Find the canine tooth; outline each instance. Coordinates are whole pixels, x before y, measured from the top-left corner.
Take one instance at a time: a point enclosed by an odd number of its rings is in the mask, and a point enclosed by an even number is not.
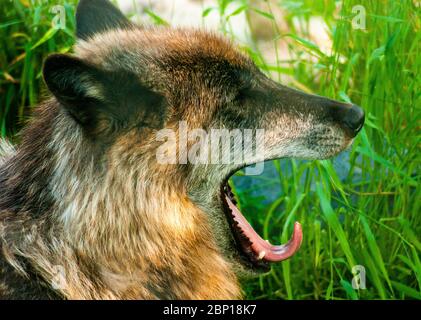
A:
[[[261,251],[258,256],[258,258],[257,256],[258,260],[262,260],[264,257],[266,253],[265,251]]]

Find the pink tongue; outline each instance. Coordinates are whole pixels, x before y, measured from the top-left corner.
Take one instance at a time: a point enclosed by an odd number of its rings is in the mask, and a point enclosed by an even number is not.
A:
[[[260,260],[271,262],[277,262],[285,260],[289,258],[297,252],[300,247],[302,240],[302,229],[299,222],[295,222],[292,238],[284,245],[273,245],[261,238],[255,231],[228,196],[226,196],[226,200],[230,209],[231,209],[234,220],[238,223],[237,227],[241,229],[246,237],[251,241],[251,248],[256,256]]]

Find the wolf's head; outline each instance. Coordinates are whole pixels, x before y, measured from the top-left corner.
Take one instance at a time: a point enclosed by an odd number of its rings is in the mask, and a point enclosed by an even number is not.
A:
[[[259,238],[236,207],[227,183],[230,176],[238,170],[260,161],[288,157],[311,159],[325,159],[337,154],[349,146],[364,124],[364,112],[357,106],[305,93],[284,86],[270,79],[261,72],[249,58],[234,48],[232,44],[216,35],[207,32],[164,28],[150,28],[135,26],[106,0],[81,0],[77,13],[77,43],[75,55],[56,54],[48,57],[44,67],[44,77],[49,89],[60,103],[65,117],[74,122],[86,141],[97,150],[98,162],[106,167],[117,166],[107,156],[121,152],[126,170],[137,170],[138,175],[128,175],[126,183],[133,185],[160,180],[183,193],[191,204],[206,213],[212,233],[221,252],[239,271],[266,269],[268,261],[280,261],[292,255],[299,247],[301,240],[301,229],[297,223],[292,240],[285,246],[273,246]],[[223,138],[209,153],[206,145],[212,137],[212,133],[230,132],[227,139],[235,145],[223,144]],[[216,151],[227,152],[239,161],[223,161],[219,158],[212,157]],[[241,135],[247,131],[257,138],[247,143]],[[152,206],[148,214],[159,216],[161,208]],[[160,190],[148,193],[150,197],[161,197]],[[124,187],[128,194],[138,188]],[[183,143],[181,135],[183,130],[188,134]],[[233,130],[240,133],[240,138],[232,134]],[[260,146],[265,146],[258,152],[252,152]],[[188,133],[197,128],[194,135]]]

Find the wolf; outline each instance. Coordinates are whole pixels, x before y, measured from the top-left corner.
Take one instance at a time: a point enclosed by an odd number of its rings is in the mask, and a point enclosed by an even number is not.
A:
[[[296,222],[291,240],[285,245],[273,245],[260,238],[240,212],[227,182],[234,173],[259,161],[290,157],[310,159],[324,159],[336,155],[350,145],[364,124],[364,112],[360,107],[288,88],[266,77],[249,58],[220,36],[200,30],[139,26],[134,24],[107,0],[80,0],[76,13],[77,39],[73,54],[52,54],[45,59],[42,75],[52,96],[36,108],[31,119],[20,135],[20,144],[14,147],[4,141],[0,148],[0,295],[4,299],[236,299],[242,297],[239,279],[268,271],[271,262],[279,262],[292,256],[301,245],[302,233],[300,224]],[[267,133],[257,142],[266,144],[263,154],[245,154],[241,163],[160,163],[155,155],[162,144],[155,136],[162,130],[178,131],[181,120],[191,128],[264,129]],[[177,141],[166,145],[176,153],[184,153],[177,148]]]

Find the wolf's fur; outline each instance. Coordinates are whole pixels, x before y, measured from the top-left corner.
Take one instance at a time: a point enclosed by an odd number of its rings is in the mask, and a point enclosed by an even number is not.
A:
[[[58,283],[60,294],[66,298],[88,299],[111,298],[196,298],[209,299],[239,297],[239,291],[234,275],[214,244],[205,214],[188,200],[180,177],[171,172],[162,172],[144,169],[150,166],[147,159],[138,158],[138,165],[132,166],[137,156],[131,151],[146,143],[130,133],[120,139],[108,153],[108,164],[99,164],[88,144],[84,143],[81,131],[76,124],[68,121],[62,112],[57,112],[55,103],[41,105],[39,112],[47,114],[53,111],[54,117],[37,119],[53,128],[48,143],[35,147],[38,153],[20,149],[2,169],[2,175],[14,174],[6,179],[15,181],[14,191],[25,192],[25,197],[38,195],[42,187],[50,190],[48,196],[32,199],[34,206],[46,206],[37,218],[31,210],[21,210],[18,214],[2,210],[1,234],[3,241],[4,258],[22,275],[28,275],[22,261],[29,262],[47,283]],[[0,274],[2,285],[9,289],[9,274]],[[38,185],[39,175],[49,179],[45,186]],[[33,163],[27,164],[27,157],[34,157]],[[35,123],[27,130],[36,130]],[[43,137],[31,136],[35,141]],[[42,158],[35,159],[40,152]],[[13,289],[8,293],[13,297]],[[33,185],[28,181],[37,181]],[[33,176],[26,176],[31,171]],[[46,134],[40,130],[38,134]]]
[[[0,165],[4,163],[10,156],[12,156],[15,151],[15,149],[13,145],[8,141],[6,140],[0,139]]]
[[[104,0],[82,0],[78,13],[78,42],[75,56],[53,55],[47,59],[44,69],[45,80],[54,97],[37,107],[31,121],[21,134],[21,143],[15,151],[8,143],[1,143],[0,151],[0,296],[6,298],[131,299],[229,299],[241,297],[237,276],[256,272],[241,257],[223,211],[220,190],[221,184],[235,169],[258,160],[250,155],[241,165],[161,165],[156,162],[156,151],[162,143],[156,140],[156,131],[163,128],[176,130],[179,120],[187,121],[191,128],[264,128],[270,131],[264,141],[268,147],[263,157],[267,159],[291,156],[311,158],[326,158],[344,149],[353,139],[337,122],[329,109],[342,104],[321,97],[311,96],[278,85],[263,76],[250,60],[233,48],[231,44],[215,35],[199,31],[135,27]],[[104,10],[109,21],[90,24],[92,9]],[[111,20],[117,27],[108,29]]]

